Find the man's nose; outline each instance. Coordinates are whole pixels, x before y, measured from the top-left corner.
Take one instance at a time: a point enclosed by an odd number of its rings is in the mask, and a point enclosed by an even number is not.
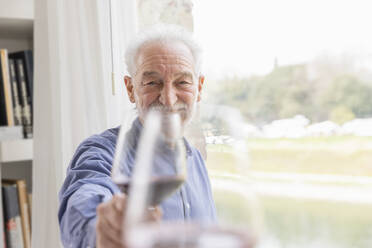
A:
[[[177,96],[176,91],[173,86],[169,85],[164,85],[164,87],[163,87],[160,95],[159,100],[164,106],[172,107],[177,101]]]

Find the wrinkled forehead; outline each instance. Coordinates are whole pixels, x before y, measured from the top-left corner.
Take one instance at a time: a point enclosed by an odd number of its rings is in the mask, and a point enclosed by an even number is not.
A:
[[[190,70],[194,73],[194,59],[192,54],[190,50],[186,45],[181,42],[177,41],[168,41],[164,42],[153,42],[143,45],[139,50],[137,57],[136,65],[137,69],[137,73],[142,70],[151,68],[154,69],[166,66],[181,67],[186,68]]]

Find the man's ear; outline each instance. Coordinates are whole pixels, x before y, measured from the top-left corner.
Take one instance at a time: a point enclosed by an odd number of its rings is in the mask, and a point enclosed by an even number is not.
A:
[[[127,91],[128,96],[131,103],[135,103],[134,93],[134,89],[132,81],[132,78],[128,76],[124,76],[124,80]]]
[[[201,75],[198,80],[198,94],[197,101],[199,102],[201,99],[201,94],[204,82],[205,77],[202,75]]]

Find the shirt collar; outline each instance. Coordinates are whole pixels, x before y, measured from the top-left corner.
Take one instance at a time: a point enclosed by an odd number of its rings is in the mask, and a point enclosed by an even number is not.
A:
[[[185,144],[186,150],[186,152],[187,156],[191,156],[192,154],[192,148],[188,141],[187,142],[186,138],[183,138]]]

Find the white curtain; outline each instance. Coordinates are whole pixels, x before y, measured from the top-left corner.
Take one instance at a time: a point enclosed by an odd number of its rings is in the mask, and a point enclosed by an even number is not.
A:
[[[136,30],[136,11],[135,0],[111,0],[114,56],[111,60],[110,23],[110,0],[35,0],[34,47],[35,60],[34,97],[34,149],[33,174],[32,247],[39,248],[60,247],[59,229],[57,217],[58,205],[58,192],[65,177],[65,172],[74,151],[82,140],[91,135],[120,124],[122,113],[130,109],[124,87],[123,79],[124,67],[123,53],[126,44]],[[114,61],[115,83],[115,96],[112,95],[111,61]]]

